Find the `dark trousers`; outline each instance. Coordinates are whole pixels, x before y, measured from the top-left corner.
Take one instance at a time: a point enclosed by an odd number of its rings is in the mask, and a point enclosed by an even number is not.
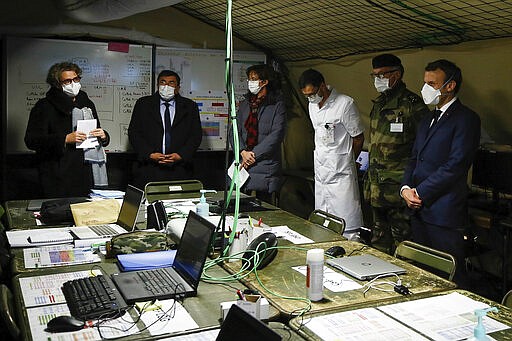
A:
[[[453,280],[459,287],[463,288],[468,287],[468,280],[465,268],[465,257],[466,259],[465,248],[464,235],[462,231],[458,229],[430,224],[423,221],[417,216],[413,215],[411,219],[412,240],[418,243],[453,255],[457,263],[456,271]]]

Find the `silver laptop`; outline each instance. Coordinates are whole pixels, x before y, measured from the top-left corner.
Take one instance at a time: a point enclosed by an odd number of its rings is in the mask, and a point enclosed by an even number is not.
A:
[[[137,215],[144,198],[144,192],[138,188],[128,185],[125,194],[117,220],[115,224],[94,225],[70,227],[70,231],[79,239],[84,239],[107,238],[120,234],[132,231],[134,230],[137,219]]]
[[[361,255],[340,258],[330,259],[326,263],[360,280],[368,280],[376,277],[380,275],[390,274],[397,274],[397,275],[406,273],[406,270],[396,265],[369,254]]]
[[[111,275],[112,279],[125,300],[130,303],[159,299],[164,299],[173,298],[177,296],[196,296],[197,290],[214,232],[216,226],[194,212],[190,210],[187,220],[172,266],[163,268],[126,272]]]

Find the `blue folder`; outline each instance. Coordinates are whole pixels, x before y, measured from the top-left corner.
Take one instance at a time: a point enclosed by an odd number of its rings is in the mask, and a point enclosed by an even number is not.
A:
[[[164,267],[168,267],[172,266],[176,252],[176,250],[168,250],[164,251],[160,251],[140,253],[125,254],[121,254],[117,256],[122,271],[127,271],[144,270]]]

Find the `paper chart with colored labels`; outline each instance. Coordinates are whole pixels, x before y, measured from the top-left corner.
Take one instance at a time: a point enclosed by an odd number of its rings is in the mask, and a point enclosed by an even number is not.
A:
[[[101,258],[92,251],[90,247],[84,248],[76,248],[71,245],[59,245],[55,246],[47,246],[35,248],[24,248],[24,260],[25,268],[37,268],[46,267],[63,266],[77,264],[100,262]]]
[[[93,270],[89,271],[82,271],[63,273],[48,275],[30,277],[26,277],[19,278],[20,287],[23,297],[25,307],[31,307],[38,306],[61,303],[65,303],[66,301],[61,289],[62,285],[67,281],[90,276],[95,276],[101,274],[101,270]]]

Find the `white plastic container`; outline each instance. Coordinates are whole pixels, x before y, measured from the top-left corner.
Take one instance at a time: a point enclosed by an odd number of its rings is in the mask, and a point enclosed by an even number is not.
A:
[[[323,278],[324,256],[324,249],[313,249],[307,251],[307,256],[306,260],[307,266],[306,285],[308,298],[312,301],[319,301],[323,299]]]

